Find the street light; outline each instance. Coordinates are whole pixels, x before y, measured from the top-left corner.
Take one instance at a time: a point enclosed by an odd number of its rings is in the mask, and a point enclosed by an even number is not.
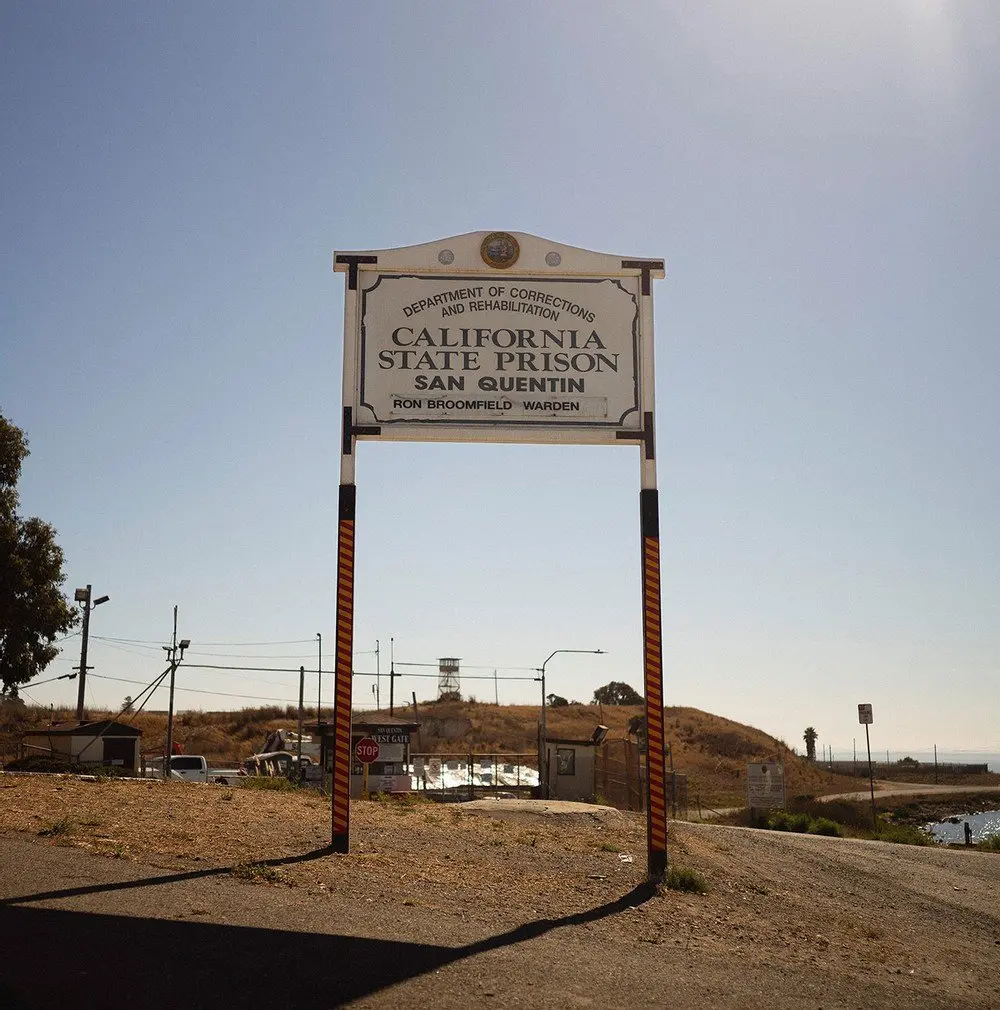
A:
[[[549,777],[548,760],[546,744],[546,704],[545,669],[549,661],[556,655],[565,653],[588,654],[604,654],[604,650],[564,649],[556,649],[548,656],[538,670],[540,677],[535,679],[541,682],[542,701],[541,706],[541,736],[542,752],[540,756],[544,763],[544,775],[540,777],[543,798],[547,799],[549,792]]]
[[[74,597],[75,601],[83,604],[83,622],[77,710],[76,717],[79,724],[83,723],[83,713],[85,698],[85,683],[89,634],[90,613],[96,607],[108,601],[110,597],[105,595],[91,602],[92,587],[89,583],[85,588],[76,588]]]

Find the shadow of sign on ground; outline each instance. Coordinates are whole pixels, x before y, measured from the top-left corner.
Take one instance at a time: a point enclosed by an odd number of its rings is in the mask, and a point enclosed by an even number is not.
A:
[[[160,919],[139,918],[29,907],[15,904],[122,888],[117,884],[53,891],[6,900],[0,907],[0,936],[4,937],[0,978],[0,1005],[7,1010],[46,1010],[76,1005],[164,1010],[215,1005],[229,1008],[292,1007],[310,1010],[340,1005],[476,955],[533,939],[560,927],[593,922],[644,902],[654,893],[643,884],[612,902],[561,918],[536,920],[474,943],[456,947],[332,934]],[[172,880],[168,877],[133,882],[135,887]]]

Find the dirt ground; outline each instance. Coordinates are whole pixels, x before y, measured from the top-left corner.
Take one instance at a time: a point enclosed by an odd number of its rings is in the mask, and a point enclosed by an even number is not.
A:
[[[275,861],[318,851],[329,842],[330,809],[325,799],[306,792],[265,792],[181,783],[105,781],[0,774],[0,834],[33,839],[36,846],[71,846],[112,859],[174,870],[220,866],[251,888],[290,888],[319,901],[334,898],[352,923],[350,908],[391,907],[399,911],[399,934],[434,931],[440,936],[491,937],[540,920],[563,919],[579,982],[589,969],[588,958],[621,965],[648,965],[649,977],[617,995],[662,993],[663,1004],[687,1006],[688,993],[707,1006],[854,1007],[1000,1007],[1000,854],[758,831],[707,824],[670,823],[670,865],[697,871],[709,885],[707,895],[666,890],[600,917],[590,913],[634,892],[645,876],[645,823],[641,816],[586,804],[481,802],[449,805],[368,801],[351,803],[352,852],[275,865]],[[566,966],[549,972],[526,968],[504,978],[506,1001],[490,990],[491,1006],[568,1006]],[[471,992],[435,993],[433,977],[408,997],[405,987],[359,1006],[481,1005]],[[475,984],[491,988],[481,969]],[[594,1005],[620,1005],[607,997]]]

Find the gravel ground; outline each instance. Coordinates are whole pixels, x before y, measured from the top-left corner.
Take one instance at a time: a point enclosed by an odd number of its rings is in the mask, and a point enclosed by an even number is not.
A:
[[[42,867],[47,853],[87,860],[91,877],[159,874],[204,888],[199,869],[216,883],[201,896],[135,904],[131,892],[116,891],[118,916],[262,927],[261,910],[270,907],[268,929],[328,932],[380,944],[407,944],[392,970],[373,954],[370,984],[289,1005],[436,1006],[554,1007],[651,1005],[745,1007],[765,1000],[773,1007],[1000,1007],[1000,854],[787,834],[701,824],[671,823],[670,861],[703,876],[710,893],[644,892],[645,822],[640,816],[593,805],[494,801],[452,805],[353,802],[352,851],[347,857],[327,854],[330,812],[327,802],[307,792],[267,792],[163,782],[87,782],[68,777],[0,775],[0,837],[28,852],[27,863]],[[58,909],[81,899],[64,892],[27,899],[10,866],[0,879],[13,903]],[[232,912],[242,904],[229,892],[255,895],[254,914]]]

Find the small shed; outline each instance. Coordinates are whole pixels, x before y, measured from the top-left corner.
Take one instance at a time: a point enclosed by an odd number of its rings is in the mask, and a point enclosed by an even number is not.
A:
[[[547,737],[544,742],[545,760],[542,782],[543,796],[553,799],[581,801],[594,801],[596,794],[596,749],[606,738],[608,731],[606,726],[598,726],[590,739],[567,739]]]
[[[61,759],[73,764],[111,766],[136,773],[140,766],[140,746],[141,732],[138,728],[111,720],[103,720],[65,727],[57,726],[25,732],[21,744],[21,757],[39,756]]]
[[[388,793],[407,792],[412,790],[410,747],[412,734],[419,728],[419,724],[387,716],[352,721],[350,796],[360,797],[364,788],[364,763],[358,758],[358,745],[362,740],[373,741],[377,748],[377,755],[368,764],[368,791]],[[322,723],[317,727],[322,743],[321,761],[327,783],[332,776],[334,725]]]

